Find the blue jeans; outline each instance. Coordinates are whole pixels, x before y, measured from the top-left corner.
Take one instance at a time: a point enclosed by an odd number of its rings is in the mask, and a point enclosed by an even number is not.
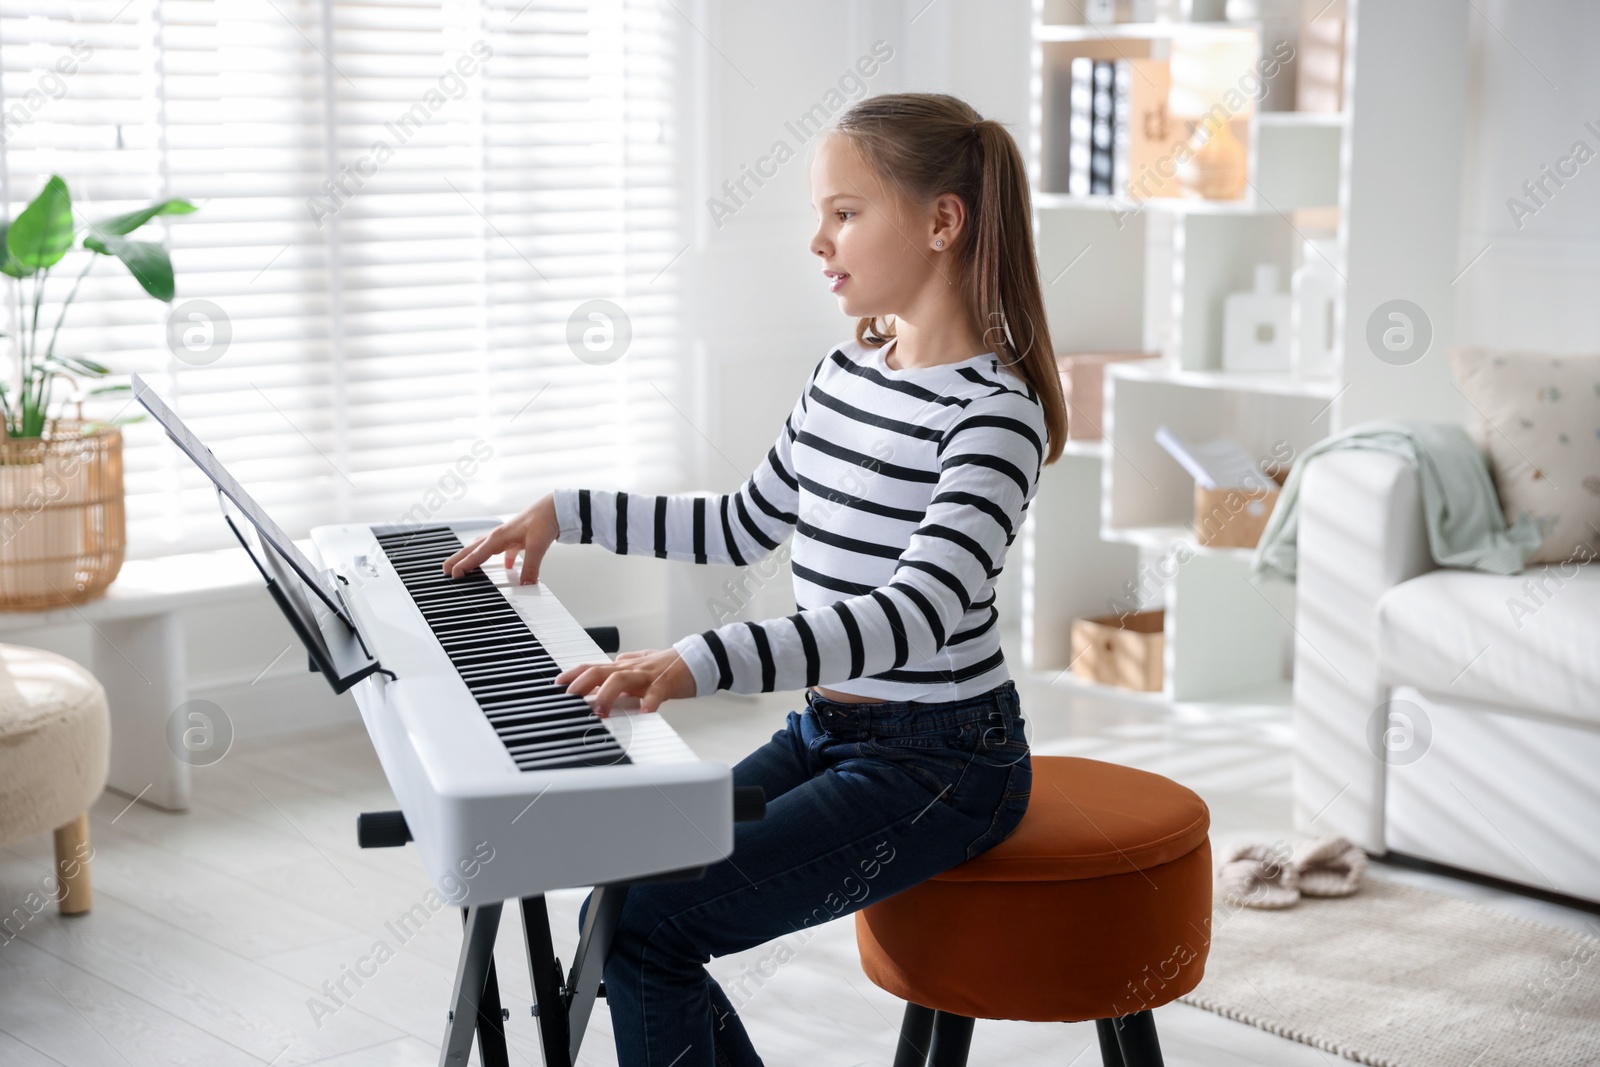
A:
[[[762,785],[768,800],[764,819],[734,826],[734,852],[695,881],[636,884],[630,888],[603,974],[620,1067],[762,1067],[733,1003],[744,1003],[814,935],[811,928],[868,906],[976,856],[1006,838],[1020,822],[1030,798],[1031,766],[1015,684],[1009,680],[986,694],[960,701],[851,703],[829,700],[807,689],[805,712],[789,711],[784,727],[732,769],[735,786]],[[725,989],[704,969],[707,960],[781,939],[773,953]]]

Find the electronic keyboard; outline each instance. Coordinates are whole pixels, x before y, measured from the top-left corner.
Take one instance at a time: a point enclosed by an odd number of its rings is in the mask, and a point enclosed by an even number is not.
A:
[[[496,559],[457,578],[442,574],[442,562],[500,522],[486,519],[411,526],[350,524],[318,526],[310,532],[315,562],[332,570],[366,650],[380,666],[350,689],[430,877],[453,904],[473,904],[657,874],[717,862],[733,850],[733,788],[729,766],[700,760],[658,713],[615,707],[605,718],[596,715],[587,699],[549,681],[568,666],[611,661],[543,582],[521,587]],[[472,862],[492,849],[491,862]],[[463,864],[476,873],[464,880]]]
[[[311,529],[314,564],[327,567],[371,664],[350,688],[402,812],[363,816],[363,845],[415,843],[443,899],[462,906],[465,928],[440,1063],[465,1065],[475,1030],[485,1065],[507,1064],[493,952],[503,901],[519,897],[545,1063],[566,1066],[575,1062],[596,997],[604,995],[600,976],[630,881],[692,879],[733,851],[733,821],[760,817],[765,798],[734,790],[727,765],[700,760],[657,713],[638,711],[636,699],[617,701],[602,719],[588,701],[550,680],[567,667],[610,659],[543,582],[523,587],[496,561],[455,578],[443,574],[443,561],[500,523],[496,519],[408,525],[339,524]],[[544,895],[550,889],[596,885],[570,975],[553,955]]]
[[[574,1065],[596,997],[605,995],[600,975],[631,884],[696,879],[733,852],[733,822],[761,819],[766,805],[761,787],[733,787],[730,767],[699,759],[658,714],[639,712],[637,698],[616,701],[605,718],[552,679],[568,667],[610,659],[544,584],[514,585],[503,567],[493,565],[451,578],[441,564],[470,541],[500,525],[494,518],[430,523],[324,525],[311,530],[312,557],[308,558],[140,376],[131,375],[132,393],[215,485],[225,521],[260,570],[269,593],[336,694],[351,691],[401,811],[360,814],[356,833],[363,848],[415,844],[442,900],[462,907],[463,936],[440,1055],[441,1065],[466,1065],[475,1032],[483,1067],[509,1067],[493,949],[505,901],[519,898],[544,1063],[549,1067]],[[555,958],[544,895],[551,889],[594,886],[570,972]]]
[[[729,766],[699,759],[656,712],[639,712],[637,697],[617,701],[602,719],[585,696],[571,694],[550,679],[572,665],[610,662],[607,655],[543,582],[523,587],[497,561],[454,578],[443,573],[442,562],[500,522],[483,519],[413,525],[331,524],[311,529],[313,565],[324,568],[360,639],[367,660],[344,677],[360,677],[350,688],[401,811],[363,815],[357,831],[365,847],[416,842],[429,875],[445,901],[462,906],[465,925],[440,1064],[466,1064],[474,1031],[487,1067],[508,1064],[493,949],[504,900],[519,898],[545,1063],[559,1067],[574,1064],[595,999],[604,995],[601,974],[630,882],[697,878],[733,851],[733,821],[760,818],[765,806],[760,790],[734,790]],[[554,955],[544,894],[553,888],[596,886],[569,974]]]

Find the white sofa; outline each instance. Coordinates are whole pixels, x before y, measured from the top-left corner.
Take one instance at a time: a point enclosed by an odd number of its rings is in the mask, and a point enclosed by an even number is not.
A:
[[[1428,549],[1417,478],[1411,464],[1375,450],[1332,451],[1309,461],[1301,486],[1293,702],[1293,793],[1295,829],[1306,834],[1343,834],[1375,856],[1393,852],[1600,903],[1600,564],[1537,565],[1511,577],[1435,567]]]

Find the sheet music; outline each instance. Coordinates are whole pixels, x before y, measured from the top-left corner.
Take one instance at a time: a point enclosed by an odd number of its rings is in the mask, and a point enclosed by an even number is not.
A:
[[[318,570],[286,534],[221,464],[212,453],[136,372],[130,377],[135,398],[166,430],[169,436],[235,505],[257,530],[261,538],[270,544],[294,571],[304,585],[353,630],[355,625],[339,602],[327,576]]]

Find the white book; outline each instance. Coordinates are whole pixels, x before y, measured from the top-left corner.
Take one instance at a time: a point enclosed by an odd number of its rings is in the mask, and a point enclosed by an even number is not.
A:
[[[1242,488],[1253,492],[1265,487],[1266,477],[1248,453],[1233,439],[1221,438],[1197,445],[1191,444],[1164,425],[1156,429],[1155,440],[1194,477],[1197,484],[1207,489]]]

